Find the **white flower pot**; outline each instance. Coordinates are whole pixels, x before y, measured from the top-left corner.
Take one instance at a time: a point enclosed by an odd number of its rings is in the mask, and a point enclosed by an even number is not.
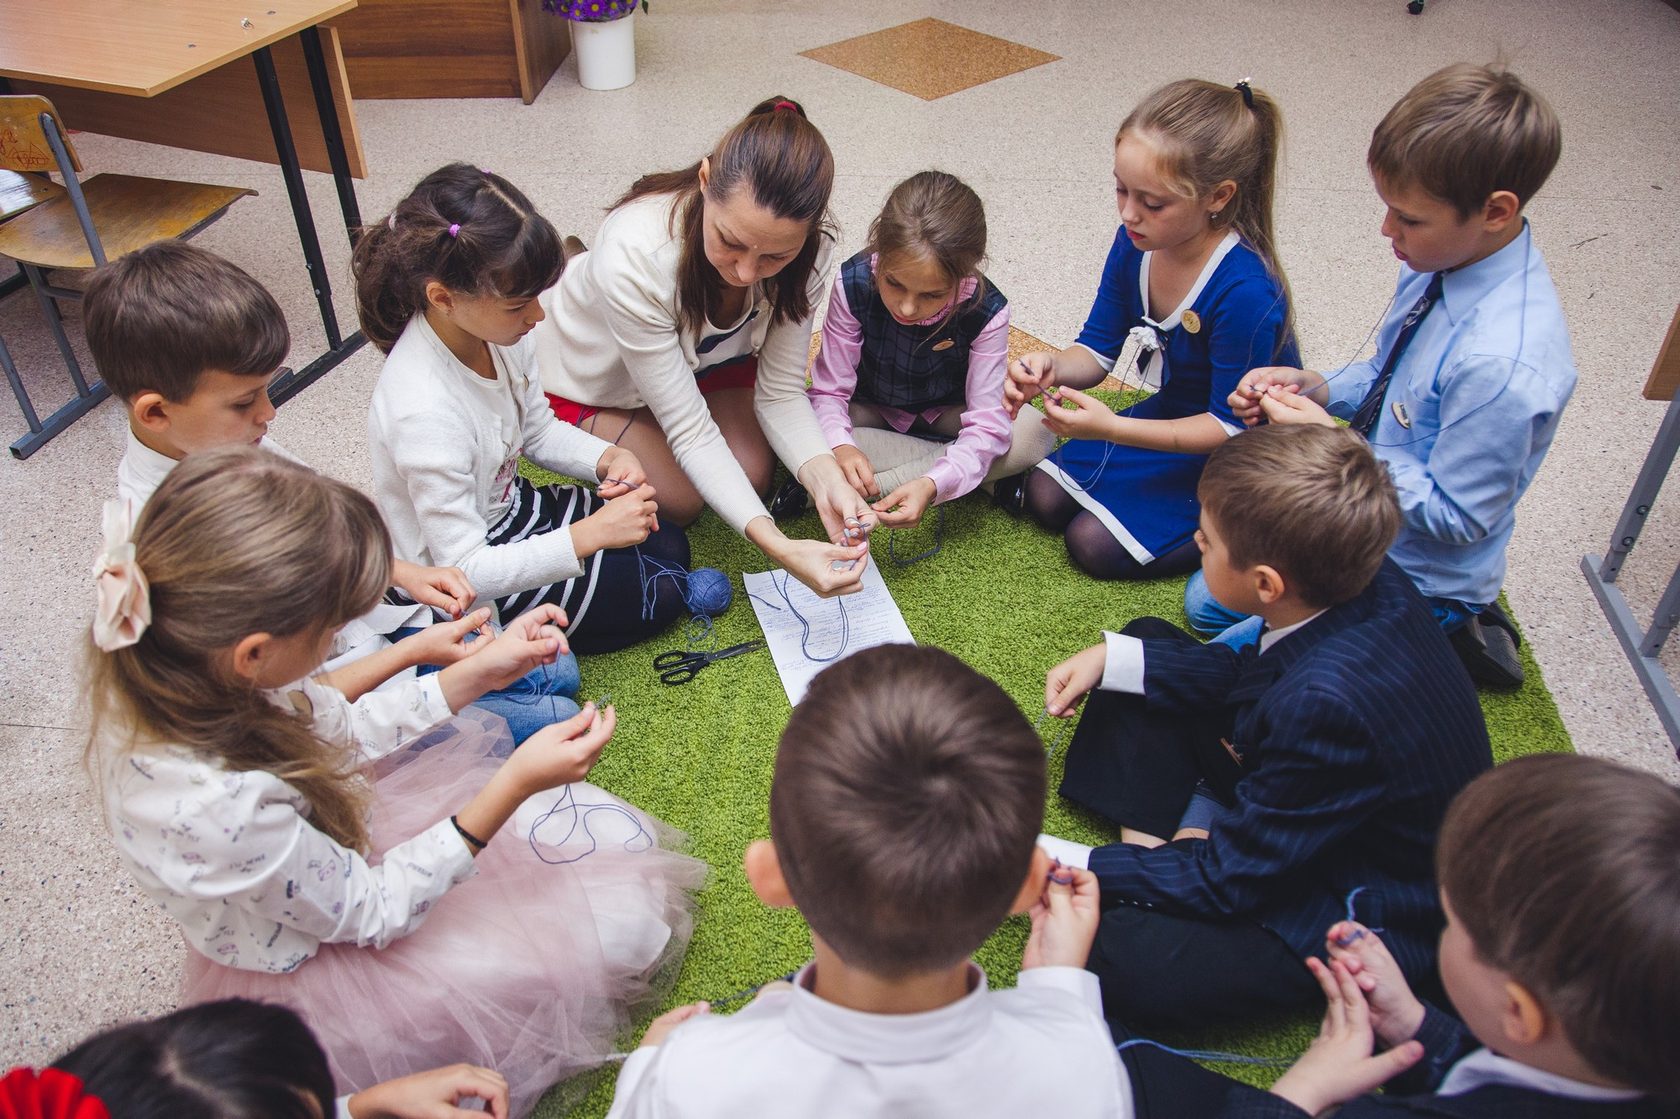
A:
[[[628,16],[605,22],[589,22],[573,21],[571,25],[572,39],[577,62],[579,83],[585,88],[595,90],[613,90],[633,84],[636,73],[634,26],[635,14],[633,10]]]

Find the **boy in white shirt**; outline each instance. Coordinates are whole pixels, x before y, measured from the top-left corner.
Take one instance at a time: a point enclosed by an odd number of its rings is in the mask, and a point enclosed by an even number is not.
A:
[[[797,906],[812,928],[815,961],[732,1017],[712,1016],[704,1003],[681,1007],[657,1020],[621,1072],[612,1116],[736,1116],[774,1113],[803,1116],[1034,1114],[1132,1119],[1131,1092],[1101,1013],[1096,979],[1082,969],[1099,921],[1097,882],[1088,871],[1063,868],[1036,846],[1047,784],[1042,742],[1000,687],[938,649],[891,645],[860,651],[817,676],[781,738],[771,793],[770,839],[753,842],[744,858],[748,880],[766,905]],[[1016,989],[992,990],[970,956],[1008,914],[1027,912],[1033,924]]]
[[[92,273],[84,304],[85,333],[100,374],[127,409],[129,431],[117,474],[118,496],[127,500],[135,518],[176,464],[188,454],[225,446],[255,444],[297,461],[266,435],[276,411],[266,392],[290,346],[289,330],[276,300],[260,283],[232,262],[183,241],[164,241],[124,256]],[[459,568],[422,566],[396,559],[391,580],[413,603],[382,604],[341,628],[332,646],[332,683],[353,701],[380,682],[399,684],[417,669],[431,670],[462,658],[472,646],[461,642],[476,626],[468,617],[477,594]],[[476,704],[505,718],[516,743],[548,724],[577,714],[578,667],[575,658],[563,651],[553,664],[503,691],[486,694]],[[434,608],[455,621],[431,629]]]

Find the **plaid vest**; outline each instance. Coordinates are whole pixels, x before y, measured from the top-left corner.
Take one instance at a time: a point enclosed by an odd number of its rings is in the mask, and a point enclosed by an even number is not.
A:
[[[843,289],[850,308],[861,325],[862,341],[855,397],[867,403],[911,412],[964,403],[970,348],[982,330],[1007,305],[1007,298],[983,276],[979,278],[979,298],[935,325],[903,325],[896,321],[883,303],[876,288],[868,250],[848,259],[841,267]]]

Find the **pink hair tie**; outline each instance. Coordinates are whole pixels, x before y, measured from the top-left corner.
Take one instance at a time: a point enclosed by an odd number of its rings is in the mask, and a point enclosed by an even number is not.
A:
[[[452,238],[458,238],[461,227],[460,223],[453,223],[447,228],[448,235]]]
[[[787,109],[799,113],[799,107],[793,102],[784,99],[776,102],[772,108],[773,112],[778,110]]]

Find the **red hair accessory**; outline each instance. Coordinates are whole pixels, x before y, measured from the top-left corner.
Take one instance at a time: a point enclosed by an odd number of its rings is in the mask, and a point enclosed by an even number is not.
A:
[[[48,1068],[38,1072],[26,1067],[12,1069],[0,1082],[0,1119],[109,1119],[110,1114],[105,1104],[96,1097],[85,1093],[81,1079],[60,1069]]]
[[[772,107],[773,112],[779,110],[786,109],[799,113],[799,106],[791,101],[784,99],[776,102]]]

